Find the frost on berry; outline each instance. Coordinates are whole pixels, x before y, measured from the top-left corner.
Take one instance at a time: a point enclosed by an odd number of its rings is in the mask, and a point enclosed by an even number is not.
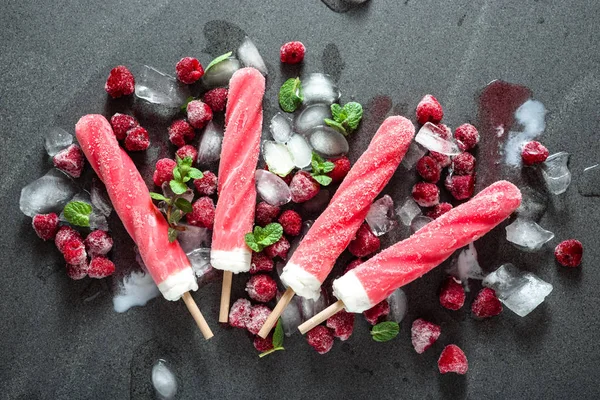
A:
[[[434,344],[441,334],[441,330],[440,326],[419,318],[413,322],[411,330],[411,339],[413,347],[418,354],[421,354]]]

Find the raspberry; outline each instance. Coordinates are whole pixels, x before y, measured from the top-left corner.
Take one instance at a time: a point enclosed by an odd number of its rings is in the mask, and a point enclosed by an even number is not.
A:
[[[244,328],[245,330],[247,324],[250,320],[250,311],[252,307],[250,301],[246,299],[237,299],[232,305],[230,309],[228,322],[230,326],[238,328]]]
[[[418,205],[422,207],[431,207],[437,205],[439,202],[439,194],[440,196],[439,188],[435,184],[431,183],[418,183],[413,186],[412,193],[413,198]]]
[[[66,148],[62,150],[56,154],[53,158],[53,162],[54,166],[70,175],[75,178],[81,177],[80,176],[84,166],[84,156],[79,146],[75,144],[73,144]]]
[[[190,125],[197,129],[201,129],[213,118],[213,114],[211,108],[206,104],[199,100],[195,100],[188,103],[187,108],[187,115]]]
[[[120,113],[116,113],[111,117],[110,122],[114,133],[117,139],[121,140],[125,139],[127,131],[135,127],[139,126],[138,121],[132,116]]]
[[[341,183],[351,169],[351,163],[347,157],[342,157],[332,161],[334,165],[334,169],[327,174],[332,180],[333,183]]]
[[[444,168],[450,166],[451,162],[451,158],[449,156],[439,153],[431,151],[430,150],[429,155],[441,166],[439,167]]]
[[[380,239],[374,235],[369,227],[366,223],[363,223],[356,233],[356,237],[349,243],[348,248],[351,254],[357,257],[364,257],[373,253],[379,250],[380,246]]]
[[[299,213],[295,211],[291,210],[287,210],[282,213],[278,219],[278,222],[282,225],[284,233],[291,236],[296,236],[300,234],[302,227],[302,219]]]
[[[115,266],[113,262],[106,258],[101,256],[96,256],[98,257],[93,257],[89,265],[89,268],[87,273],[90,278],[101,279],[107,277],[111,275],[115,272]]]
[[[176,151],[176,155],[182,160],[189,156],[192,160],[192,163],[195,163],[197,159],[198,153],[198,151],[195,146],[191,145],[185,145],[181,147]]]
[[[113,98],[117,98],[129,95],[133,93],[135,89],[135,80],[133,74],[123,65],[113,68],[110,72],[105,85],[106,92]]]
[[[458,280],[452,277],[448,277],[444,282],[441,289],[439,297],[440,304],[445,308],[452,310],[456,310],[460,309],[463,305],[465,300],[465,292],[463,287]]]
[[[441,329],[440,326],[419,318],[413,322],[411,330],[411,339],[413,347],[418,354],[421,354],[434,344],[437,340],[441,333]]]
[[[65,261],[69,264],[75,265],[79,265],[85,263],[87,259],[87,255],[83,241],[79,238],[75,238],[69,240],[65,243],[62,251]]]
[[[319,354],[324,354],[330,351],[333,345],[334,341],[334,334],[330,329],[323,325],[319,325],[311,330],[306,334],[307,340],[309,345],[315,349]]]
[[[498,315],[502,312],[502,307],[501,303],[497,297],[494,290],[489,288],[484,288],[478,293],[476,298],[472,304],[471,310],[477,317],[482,318],[486,318]]]
[[[255,335],[259,332],[267,318],[271,314],[271,309],[264,305],[256,305],[251,307],[248,321],[246,327],[248,331]]]
[[[264,249],[265,254],[272,259],[279,256],[282,260],[286,260],[288,252],[290,248],[290,244],[286,238],[283,235],[279,240],[279,241],[269,246]]]
[[[466,123],[461,125],[455,129],[454,137],[455,137],[458,146],[461,151],[468,151],[476,146],[480,139],[479,134],[476,128],[470,124]]]
[[[181,119],[173,122],[168,129],[169,140],[177,147],[181,147],[185,145],[187,141],[191,141],[195,136],[195,132],[193,127],[185,120]]]
[[[33,217],[32,224],[33,228],[38,236],[45,241],[47,240],[54,239],[56,235],[59,228],[58,226],[59,220],[57,214],[53,213],[47,214],[38,214]]]
[[[175,161],[167,158],[163,158],[156,162],[155,170],[153,174],[153,181],[155,185],[160,187],[163,183],[168,182],[174,178],[173,171],[176,166],[177,165]]]
[[[138,126],[128,131],[125,140],[124,144],[126,149],[130,151],[144,151],[149,147],[150,143],[149,135],[146,129]]]
[[[431,122],[435,124],[439,123],[442,119],[444,114],[442,107],[438,101],[434,96],[430,95],[425,95],[422,99],[418,104],[416,110],[416,116],[419,124],[424,124],[427,122]]]
[[[78,231],[69,226],[61,226],[55,236],[55,244],[61,253],[63,254],[66,243],[71,240],[76,239],[82,241],[81,236]]]
[[[73,280],[78,280],[82,279],[87,275],[88,267],[87,260],[82,263],[77,265],[70,264],[66,264],[66,271],[68,276]]]
[[[228,91],[226,88],[216,88],[211,90],[210,90],[203,95],[202,100],[205,103],[210,107],[213,112],[220,112],[224,110],[226,106],[227,101]]]
[[[441,172],[442,168],[434,158],[430,156],[424,156],[418,160],[416,165],[416,169],[419,175],[426,181],[431,183],[435,183],[439,181],[441,176]]]
[[[451,128],[444,124],[438,124],[434,126],[438,129],[435,129],[433,132],[442,138],[446,140],[452,138],[452,132]]]
[[[199,195],[204,196],[209,196],[214,194],[217,190],[217,176],[213,173],[209,171],[203,171],[203,177],[199,179],[195,179],[193,182],[196,189]]]
[[[262,353],[270,350],[274,348],[272,343],[273,339],[271,334],[264,339],[257,335],[254,339],[253,344],[256,350]]]
[[[445,186],[446,188],[456,200],[464,200],[469,198],[473,195],[475,182],[475,178],[474,175],[457,176],[449,175],[448,176],[445,181]]]
[[[358,258],[350,262],[346,267],[344,271],[344,274],[360,265],[364,262],[362,259]]]
[[[457,345],[452,344],[445,347],[442,352],[438,360],[438,366],[440,373],[444,374],[449,372],[453,372],[462,375],[466,374],[468,367],[468,362],[466,357],[464,353]]]
[[[347,340],[351,336],[353,332],[354,322],[355,318],[355,314],[344,311],[346,310],[342,310],[327,319],[326,324],[327,327],[333,330],[333,335],[343,341]]]
[[[96,230],[89,233],[84,242],[88,254],[93,257],[101,255],[106,255],[112,248],[113,244],[113,240],[110,235],[106,232],[102,230]]]
[[[280,212],[280,208],[276,206],[271,205],[263,201],[257,204],[255,211],[255,223],[258,225],[263,227],[270,223],[272,223],[279,214]]]
[[[262,253],[253,253],[252,256],[251,267],[249,271],[250,274],[254,274],[262,271],[269,272],[273,270],[274,264],[273,260],[261,252]]]
[[[281,47],[280,52],[280,59],[282,63],[291,64],[297,64],[303,61],[306,49],[302,42],[296,41],[286,43]]]
[[[430,218],[435,219],[436,219],[447,212],[451,210],[453,207],[450,203],[440,203],[436,205],[431,209],[432,210],[427,211],[425,215]]]
[[[390,308],[389,304],[387,300],[383,300],[368,310],[364,311],[363,314],[366,320],[372,325],[376,325],[381,318],[386,316],[390,313]]]
[[[544,145],[536,141],[532,141],[525,144],[522,150],[521,155],[524,164],[528,166],[544,162],[548,158],[549,154],[548,149]]]
[[[204,75],[204,70],[202,66],[199,61],[195,58],[191,57],[183,57],[176,65],[176,73],[178,80],[185,84],[191,84],[195,82],[199,79]]]
[[[475,172],[475,168],[476,160],[474,156],[466,152],[464,152],[452,158],[452,173],[455,175],[471,175]]]
[[[308,172],[304,171],[298,171],[293,177],[290,184],[291,197],[293,202],[298,203],[306,202],[314,197],[319,193],[320,187],[319,183],[314,180]]]
[[[583,248],[582,243],[577,240],[573,239],[569,239],[562,242],[557,245],[555,249],[555,257],[558,263],[566,267],[576,267],[580,265],[582,260]]]
[[[186,215],[187,221],[190,225],[192,225],[204,228],[212,229],[214,224],[215,214],[215,206],[213,201],[210,197],[201,197],[194,202],[192,208],[193,208],[192,212]]]
[[[245,289],[251,299],[256,301],[265,303],[273,299],[277,292],[277,283],[269,276],[265,274],[258,274],[252,276],[248,281]]]

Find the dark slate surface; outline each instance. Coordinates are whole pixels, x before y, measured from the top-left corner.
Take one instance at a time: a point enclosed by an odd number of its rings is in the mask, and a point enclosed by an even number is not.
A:
[[[410,115],[423,93],[434,93],[444,105],[449,126],[476,120],[478,92],[493,78],[527,85],[549,110],[544,141],[552,151],[565,150],[573,155],[571,163],[575,184],[584,168],[599,161],[600,51],[596,38],[600,4],[592,0],[562,1],[415,1],[373,0],[366,7],[338,15],[319,1],[102,1],[84,2],[60,0],[51,2],[9,1],[0,4],[0,120],[1,124],[0,177],[0,253],[2,257],[0,351],[0,399],[140,399],[153,397],[148,385],[151,363],[163,356],[173,363],[180,383],[180,398],[537,398],[598,398],[599,324],[598,267],[599,199],[579,196],[574,183],[565,195],[552,198],[541,224],[557,235],[547,248],[536,254],[524,255],[505,242],[502,228],[478,244],[482,266],[490,271],[508,260],[554,284],[554,290],[543,306],[524,319],[508,311],[496,318],[484,322],[473,320],[467,308],[453,313],[440,308],[435,292],[443,275],[441,268],[407,287],[409,311],[396,341],[380,344],[370,341],[366,323],[359,317],[354,334],[347,343],[337,342],[330,353],[319,357],[298,335],[286,341],[286,351],[259,360],[246,333],[216,326],[220,286],[215,282],[194,295],[217,336],[205,343],[182,304],[158,300],[120,315],[112,310],[111,282],[70,281],[63,272],[61,257],[51,243],[41,243],[18,208],[19,189],[49,169],[40,135],[55,123],[69,130],[83,113],[116,111],[127,104],[106,101],[102,86],[109,69],[116,64],[146,63],[168,72],[182,55],[197,55],[203,63],[237,43],[244,31],[255,40],[270,68],[265,117],[273,115],[277,85],[296,72],[279,67],[278,47],[287,40],[302,40],[309,50],[301,73],[325,71],[338,78],[344,101],[354,99],[368,106],[361,132],[351,139],[353,161],[364,150],[379,121],[392,110]],[[423,355],[416,355],[410,343],[410,322],[423,316],[443,325],[440,341]],[[458,343],[470,358],[470,372],[464,377],[439,375],[435,362],[444,344]],[[586,248],[583,268],[568,271],[555,265],[551,249],[561,240],[572,237],[580,239]],[[415,177],[400,169],[387,189],[398,202],[405,198]],[[130,245],[117,221],[110,221],[116,235],[123,238],[116,247],[119,268],[126,269],[133,263]],[[170,149],[158,146],[136,160],[149,170],[154,160]],[[146,120],[157,145],[165,130],[159,122]],[[385,239],[386,246],[408,234],[402,228]]]

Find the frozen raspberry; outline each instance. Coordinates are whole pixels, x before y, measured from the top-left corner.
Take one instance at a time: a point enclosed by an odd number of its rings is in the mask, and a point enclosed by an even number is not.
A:
[[[144,151],[149,147],[150,143],[149,135],[146,129],[139,126],[129,130],[125,139],[125,148],[130,151]]]
[[[440,373],[444,374],[449,372],[453,372],[462,375],[466,374],[468,367],[468,362],[466,357],[464,353],[457,345],[452,344],[445,347],[442,352],[438,360],[438,366]]]
[[[390,307],[387,300],[383,300],[368,310],[364,311],[363,314],[366,320],[372,325],[376,325],[382,317],[384,317],[388,315],[390,311]]]
[[[160,187],[163,183],[171,181],[174,178],[173,171],[177,165],[175,161],[167,158],[163,158],[156,162],[155,170],[153,174],[153,181],[155,185]]]
[[[101,255],[106,255],[112,248],[113,244],[113,240],[109,234],[105,231],[101,230],[96,230],[89,233],[84,242],[88,254],[93,257]]]
[[[437,205],[439,202],[439,194],[440,196],[439,188],[435,184],[431,183],[418,183],[413,186],[412,193],[413,198],[418,205],[422,207],[431,207]]]
[[[195,132],[193,127],[185,120],[181,119],[173,122],[168,129],[169,140],[177,147],[181,147],[185,145],[187,141],[191,141],[195,136]]]
[[[427,122],[431,122],[435,124],[439,123],[442,119],[444,114],[442,107],[438,101],[434,96],[430,95],[425,95],[422,99],[418,104],[416,110],[416,114],[419,124],[424,124]]]
[[[116,113],[111,117],[110,121],[113,131],[115,135],[118,140],[124,140],[126,136],[127,131],[135,127],[139,126],[138,121],[132,116],[120,113]]]
[[[555,257],[558,263],[566,267],[578,267],[581,263],[583,251],[583,247],[581,242],[577,240],[573,239],[569,239],[562,242],[557,245],[555,249]]]
[[[308,172],[304,171],[298,171],[293,177],[290,184],[291,197],[293,202],[298,203],[306,202],[314,197],[319,193],[320,187],[319,183],[314,180]]]
[[[220,112],[224,110],[226,106],[227,101],[228,91],[226,88],[216,88],[206,92],[203,96],[202,101],[208,105],[212,110],[214,112]]]
[[[198,153],[198,151],[195,146],[191,145],[185,145],[181,147],[176,151],[176,155],[182,160],[188,157],[192,159],[192,163],[195,163],[197,159]]]
[[[256,350],[262,353],[270,350],[273,349],[273,343],[272,345],[273,338],[271,334],[264,339],[259,336],[256,336],[253,341],[253,344]]]
[[[344,274],[360,265],[364,262],[362,259],[358,258],[350,262],[346,267],[344,271]]]
[[[135,80],[133,74],[124,66],[117,66],[111,70],[107,79],[105,86],[106,92],[113,98],[117,98],[129,95],[133,93],[135,89]]]
[[[419,318],[413,322],[411,330],[411,339],[413,347],[418,354],[421,354],[434,344],[437,340],[441,333],[441,329],[440,326]]]
[[[258,274],[252,276],[248,281],[245,289],[251,299],[256,301],[265,303],[268,302],[274,298],[277,292],[277,283],[269,276],[265,274]]]
[[[351,169],[351,163],[347,157],[342,157],[332,161],[334,165],[334,169],[327,174],[332,180],[333,183],[341,183]]]
[[[330,351],[333,345],[334,341],[334,334],[330,329],[323,325],[319,325],[311,330],[306,334],[307,340],[309,345],[315,349],[319,354],[324,354]]]
[[[75,178],[80,177],[84,166],[84,156],[79,146],[75,144],[73,144],[66,148],[62,150],[56,154],[53,158],[53,162],[54,166],[70,175]]]
[[[437,129],[433,132],[442,138],[447,140],[451,138],[452,138],[452,132],[451,128],[444,124],[439,124],[435,125]]]
[[[529,166],[544,162],[548,158],[549,154],[548,149],[544,145],[537,141],[532,141],[525,144],[522,150],[521,155],[524,164]]]
[[[66,264],[66,271],[68,276],[73,280],[78,280],[82,279],[87,276],[88,268],[87,260],[82,263],[77,265],[70,264]]]
[[[251,333],[255,335],[259,332],[267,318],[271,314],[271,309],[264,305],[256,305],[251,307],[248,321],[246,325],[247,330]]]
[[[369,227],[366,223],[363,223],[356,233],[356,237],[349,243],[348,248],[351,254],[357,257],[364,257],[374,253],[379,250],[380,246],[380,239],[374,235]]]
[[[75,238],[69,240],[65,243],[62,251],[65,261],[69,264],[75,265],[79,265],[85,263],[87,259],[87,255],[83,241],[79,238]]]
[[[300,234],[302,227],[302,219],[299,213],[295,211],[291,210],[286,210],[278,217],[278,222],[282,225],[284,233],[291,236],[296,236]]]
[[[204,228],[212,229],[214,224],[215,214],[215,206],[213,200],[210,198],[205,196],[201,197],[193,203],[192,212],[186,215],[187,221],[190,225],[192,225]]]
[[[213,118],[213,114],[211,108],[206,104],[199,100],[195,100],[188,103],[187,108],[187,117],[190,125],[197,129],[201,129]]]
[[[282,63],[291,64],[297,64],[303,61],[306,49],[302,42],[296,41],[286,43],[281,47],[280,52],[280,59]]]
[[[461,125],[455,129],[454,137],[455,137],[458,146],[461,151],[467,151],[475,147],[478,143],[480,139],[479,134],[476,128],[470,124],[466,123]]]
[[[44,241],[54,239],[56,235],[59,228],[58,226],[59,220],[57,214],[53,213],[47,214],[38,214],[34,216],[32,221],[32,225],[37,235]]]
[[[475,157],[471,154],[466,152],[464,152],[452,158],[452,173],[455,175],[472,175],[475,171],[475,167],[476,161]]]
[[[456,310],[460,309],[463,305],[465,300],[465,292],[463,287],[458,280],[452,277],[448,277],[444,282],[441,289],[439,297],[440,304],[445,308],[452,310]]]
[[[255,274],[262,271],[269,272],[273,270],[274,264],[273,260],[261,252],[261,253],[252,253],[251,267],[249,271],[250,274]]]
[[[440,180],[441,172],[442,168],[434,158],[430,156],[424,156],[418,160],[416,165],[416,169],[419,175],[426,181],[431,183],[435,183]]]
[[[465,200],[471,197],[474,191],[475,179],[474,175],[456,176],[452,175],[448,175],[445,181],[445,187],[456,200]]]
[[[346,310],[342,310],[335,314],[326,321],[326,326],[333,330],[333,335],[343,341],[347,340],[351,336],[353,332],[354,322],[355,318],[355,314],[344,311]]]
[[[203,171],[203,177],[199,179],[194,179],[194,185],[199,195],[205,196],[209,196],[214,194],[217,190],[217,176],[213,173],[209,171]]]
[[[70,226],[61,226],[55,236],[55,244],[59,251],[63,254],[66,243],[71,240],[76,239],[82,241],[81,234]]]
[[[250,320],[250,313],[252,306],[249,300],[245,299],[237,299],[232,305],[230,309],[228,321],[230,326],[238,328],[244,328],[245,330],[247,324]]]
[[[201,78],[204,74],[204,70],[202,66],[199,61],[195,58],[191,57],[183,57],[176,65],[176,73],[178,80],[185,84],[192,84]]]
[[[101,279],[107,277],[111,275],[115,272],[115,266],[113,262],[106,258],[102,256],[93,257],[89,265],[89,268],[87,273],[90,278]]]
[[[269,246],[264,249],[265,254],[272,259],[279,256],[282,260],[286,260],[288,252],[290,248],[290,244],[288,240],[283,235],[279,240],[279,241]]]
[[[476,298],[472,304],[471,310],[477,317],[482,318],[486,318],[498,315],[502,312],[502,307],[501,303],[497,297],[494,290],[489,288],[484,288],[478,293]]]
[[[440,166],[442,168],[444,168],[450,166],[451,162],[451,158],[449,156],[436,152],[430,151],[429,154]]]
[[[280,212],[280,208],[276,206],[271,205],[263,201],[257,204],[255,211],[255,223],[258,225],[263,227],[272,222],[276,219]]]
[[[454,207],[449,203],[439,203],[430,210],[426,212],[426,216],[433,219],[437,219],[439,217],[452,209]]]

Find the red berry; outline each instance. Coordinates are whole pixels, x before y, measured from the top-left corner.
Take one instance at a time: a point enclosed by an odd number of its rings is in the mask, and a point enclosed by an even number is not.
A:
[[[528,166],[544,162],[548,158],[549,154],[548,149],[544,145],[536,141],[532,141],[525,144],[523,148],[521,153],[522,159],[524,164]]]
[[[271,334],[264,339],[259,336],[256,336],[253,341],[253,344],[256,350],[262,353],[270,350],[274,348],[272,343],[273,339]]]
[[[418,354],[421,354],[434,344],[437,340],[441,333],[441,328],[437,325],[422,319],[417,319],[412,323],[411,334],[411,339],[413,347]]]
[[[246,285],[246,291],[251,299],[256,301],[265,303],[273,299],[277,292],[277,284],[274,279],[269,276],[265,274],[258,274],[252,276],[248,281]]]
[[[213,118],[213,114],[211,108],[206,104],[199,100],[195,100],[188,103],[187,108],[187,117],[190,125],[197,129],[201,129]]]
[[[176,65],[176,73],[178,80],[185,84],[191,84],[195,82],[199,79],[204,75],[204,71],[202,66],[199,61],[195,58],[191,57],[183,57]]]
[[[366,320],[372,325],[376,325],[382,317],[384,317],[388,315],[390,311],[390,307],[387,300],[383,300],[368,310],[364,311],[363,314]]]
[[[351,336],[353,332],[354,322],[355,318],[355,314],[344,311],[346,310],[342,310],[327,319],[326,324],[327,327],[333,330],[333,335],[343,341],[347,340]]]
[[[452,209],[454,207],[449,203],[440,203],[436,205],[430,210],[425,213],[426,216],[433,219],[437,219],[439,217]]]
[[[255,335],[259,332],[267,318],[271,314],[271,310],[268,306],[262,305],[256,305],[251,307],[248,321],[246,325],[247,330],[251,333]]]
[[[105,85],[106,92],[113,98],[117,98],[129,95],[133,93],[135,89],[135,80],[133,74],[123,65],[113,68],[110,72]]]
[[[90,256],[95,257],[101,255],[106,255],[112,248],[113,244],[113,240],[109,234],[105,231],[101,230],[96,230],[89,233],[84,242],[87,251]]]
[[[464,152],[452,158],[452,173],[455,175],[472,175],[475,171],[475,167],[476,161],[475,157],[471,154],[466,152]]]
[[[358,258],[350,262],[346,267],[344,271],[344,274],[360,265],[364,262],[362,259]]]
[[[47,240],[54,239],[59,229],[58,225],[59,221],[57,214],[53,213],[47,214],[38,214],[34,216],[32,221],[32,225],[36,233],[39,237],[45,241]]]
[[[224,88],[216,88],[206,92],[202,97],[202,101],[210,107],[213,112],[220,112],[224,110],[226,106],[228,93],[228,89]]]
[[[213,201],[210,197],[201,197],[193,203],[192,208],[192,212],[186,215],[187,221],[190,225],[211,229],[213,228],[215,216],[215,206]]]
[[[111,275],[115,272],[115,266],[113,262],[106,258],[101,256],[96,256],[98,257],[93,257],[89,265],[89,268],[87,273],[90,278],[101,279],[107,277]]]
[[[250,301],[246,299],[237,299],[232,305],[230,309],[228,321],[230,326],[238,328],[244,328],[245,330],[247,324],[250,320],[250,311],[252,307]]]
[[[81,236],[78,231],[69,226],[61,226],[55,236],[55,244],[61,253],[63,254],[66,243],[71,240],[76,239],[82,241]]]
[[[192,159],[192,163],[195,163],[197,159],[198,153],[198,151],[195,146],[191,145],[185,145],[181,147],[176,151],[176,155],[182,160],[188,157]]]
[[[557,245],[555,249],[555,257],[558,263],[566,267],[576,267],[580,265],[582,260],[583,248],[582,243],[577,240],[573,239],[569,239],[562,242]]]
[[[330,351],[333,345],[334,341],[334,334],[330,329],[322,325],[320,325],[307,332],[306,337],[309,345],[315,349],[319,354],[324,354]]]
[[[299,63],[303,61],[306,49],[302,42],[296,41],[286,43],[281,47],[280,52],[280,59],[282,63],[293,64]]]
[[[181,147],[185,145],[187,141],[191,141],[195,136],[195,132],[193,127],[185,120],[181,119],[173,122],[168,129],[169,140],[177,147]]]
[[[462,375],[466,374],[468,367],[468,362],[466,357],[464,353],[457,345],[452,344],[445,347],[442,352],[438,360],[438,366],[440,373],[444,374],[449,372],[453,372]]]
[[[177,165],[175,161],[167,158],[163,158],[156,162],[155,170],[153,174],[153,181],[155,185],[160,187],[163,183],[168,182],[174,178],[173,171],[176,166]]]
[[[440,180],[441,172],[442,168],[434,158],[430,156],[424,156],[418,160],[416,165],[416,169],[418,173],[424,180],[428,182],[435,183]]]
[[[249,271],[250,274],[255,274],[262,271],[269,272],[273,270],[274,264],[273,260],[263,253],[256,253],[252,253],[251,267]]]
[[[451,162],[451,158],[449,156],[439,153],[431,151],[430,150],[429,155],[441,166],[439,167],[444,168],[450,166]]]
[[[416,114],[419,124],[424,124],[427,122],[431,122],[435,124],[439,123],[442,119],[444,114],[442,107],[438,101],[434,96],[430,95],[425,95],[422,99],[417,106],[416,110]]]
[[[85,159],[83,153],[78,145],[73,144],[66,148],[62,150],[56,154],[53,158],[53,162],[54,166],[70,175],[75,178],[80,177],[84,166]]]
[[[502,312],[502,307],[501,303],[497,297],[494,290],[489,288],[483,288],[478,294],[472,305],[471,309],[474,315],[480,318],[486,318],[498,315]]]
[[[290,184],[291,197],[293,202],[298,203],[306,202],[314,197],[319,193],[320,187],[319,183],[314,180],[308,172],[304,171],[298,171],[293,177]]]
[[[455,129],[454,137],[455,137],[458,146],[461,151],[468,151],[476,146],[480,139],[479,134],[476,128],[470,124],[466,123],[461,125]]]
[[[448,175],[445,181],[445,187],[456,200],[465,200],[469,198],[473,195],[474,191],[475,179],[474,175],[457,176],[453,175]]]
[[[203,177],[199,179],[194,179],[194,185],[199,195],[204,196],[209,196],[214,194],[217,190],[217,176],[213,173],[209,171],[203,171]]]
[[[337,183],[342,182],[350,170],[351,168],[351,163],[347,157],[342,157],[332,161],[334,165],[334,169],[327,174],[332,180],[333,183]]]
[[[290,248],[290,244],[288,240],[283,235],[279,240],[279,241],[269,246],[264,249],[265,254],[272,259],[279,256],[282,260],[286,260],[288,252]]]
[[[433,133],[437,134],[437,135],[446,140],[452,138],[452,132],[451,128],[444,124],[441,124],[441,123],[434,126],[438,129],[433,130]]]
[[[463,287],[458,280],[452,277],[448,277],[444,282],[441,289],[439,297],[440,304],[445,308],[452,310],[456,310],[460,309],[463,305],[465,300],[465,292]]]
[[[117,139],[121,140],[125,139],[127,131],[135,127],[139,126],[138,121],[132,116],[119,113],[115,113],[111,118],[110,123],[112,127],[114,133]]]
[[[147,131],[142,127],[138,126],[129,130],[125,139],[125,148],[130,151],[144,151],[149,147],[150,143],[149,135]]]
[[[87,259],[87,254],[85,250],[85,246],[83,242],[78,238],[67,240],[62,250],[65,261],[69,264],[75,265],[79,265],[85,263]]]
[[[413,186],[412,193],[413,198],[418,205],[422,207],[431,207],[437,205],[439,202],[439,194],[440,196],[439,188],[435,184],[431,183],[418,183]]]
[[[348,248],[351,254],[357,257],[364,257],[374,253],[379,250],[380,246],[380,239],[374,235],[369,227],[366,223],[363,223],[356,233],[356,237],[349,243]]]
[[[284,233],[291,236],[296,236],[300,234],[302,227],[302,218],[298,212],[291,210],[287,210],[282,213],[278,219],[278,222],[282,225]]]
[[[271,205],[263,201],[257,204],[255,211],[255,223],[258,225],[263,227],[272,222],[276,219],[280,212],[280,208],[276,206]]]
[[[68,276],[73,280],[78,280],[82,279],[87,276],[88,268],[87,260],[82,263],[77,265],[70,264],[66,264],[66,271]]]

